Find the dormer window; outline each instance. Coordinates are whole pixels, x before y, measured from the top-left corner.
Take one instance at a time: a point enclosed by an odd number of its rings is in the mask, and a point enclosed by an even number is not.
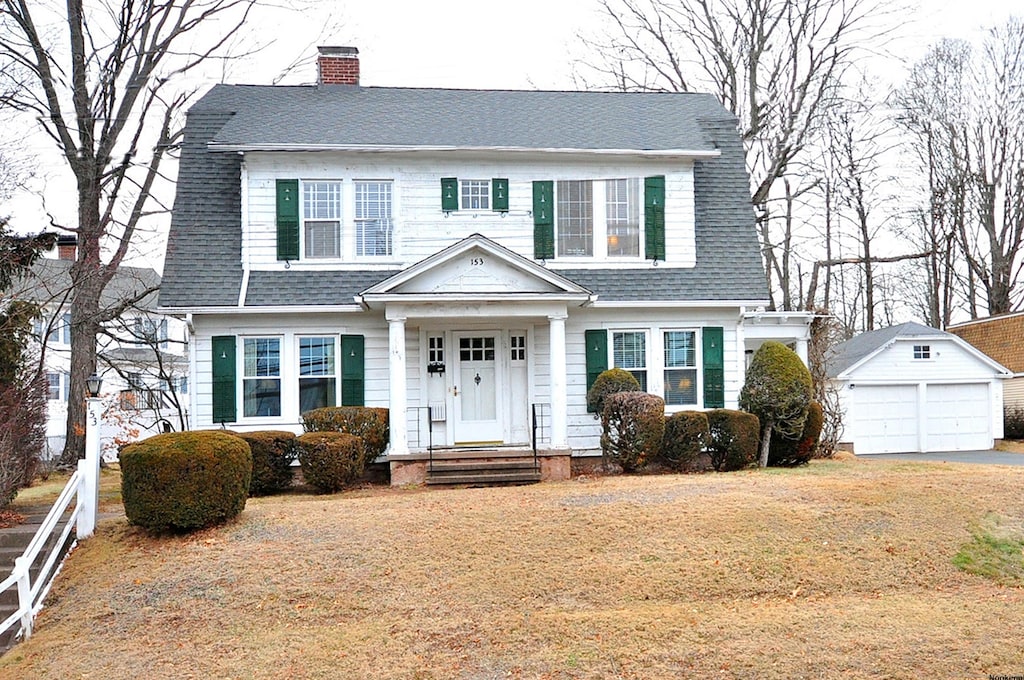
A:
[[[931,358],[930,345],[913,345],[913,356],[915,360],[926,360]]]
[[[302,188],[304,257],[310,259],[335,259],[341,256],[341,235],[342,193],[341,182],[317,182],[303,182]]]

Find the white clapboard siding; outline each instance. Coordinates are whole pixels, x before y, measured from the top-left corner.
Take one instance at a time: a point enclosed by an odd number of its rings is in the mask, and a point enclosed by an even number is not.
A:
[[[580,179],[606,179],[666,175],[666,262],[670,265],[693,267],[696,261],[692,164],[621,160],[614,163],[603,162],[567,161],[505,159],[500,161],[465,161],[384,154],[351,156],[335,153],[299,153],[282,155],[253,153],[246,155],[245,190],[247,205],[243,207],[243,251],[249,268],[274,268],[284,266],[276,260],[276,179],[335,180],[342,181],[343,221],[343,255],[340,261],[316,261],[315,267],[380,265],[399,268],[422,260],[437,251],[477,232],[526,257],[533,258],[532,181],[539,180]],[[394,253],[392,257],[356,260],[353,256],[354,181],[366,179],[393,180]],[[509,214],[503,217],[494,211],[456,211],[445,216],[440,207],[440,181],[442,177],[488,180],[497,177],[509,179]],[[572,267],[598,264],[591,258],[558,258],[550,265]],[[303,261],[291,266],[308,266]]]
[[[910,382],[925,380],[951,381],[976,379],[980,372],[987,375],[993,372],[991,367],[952,340],[939,338],[933,339],[898,340],[862,365],[852,370],[851,377],[860,381],[868,380]],[[929,345],[931,358],[915,360],[913,356],[914,345]]]

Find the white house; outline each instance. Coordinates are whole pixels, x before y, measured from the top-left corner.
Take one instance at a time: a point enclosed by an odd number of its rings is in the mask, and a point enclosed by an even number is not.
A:
[[[948,330],[969,343],[1011,371],[1013,376],[1003,381],[1004,409],[1024,409],[1024,312],[1015,312],[982,319],[977,319],[949,326]]]
[[[105,420],[101,427],[101,438],[108,449],[120,442],[144,438],[168,427],[176,430],[186,428],[188,411],[187,332],[183,320],[156,313],[155,309],[160,277],[154,270],[147,268],[121,267],[104,292],[101,303],[106,308],[125,307],[119,317],[104,325],[104,332],[97,337],[98,373],[103,379],[102,396],[106,398]],[[69,270],[76,256],[75,236],[60,236],[56,250],[36,262],[29,275],[22,279],[14,295],[39,304],[43,313],[34,322],[35,351],[41,362],[47,383],[47,457],[61,454],[66,436],[68,402],[70,397],[71,343],[72,332],[70,308],[71,284]]]
[[[1003,380],[1011,375],[1007,369],[955,335],[915,323],[906,323],[861,334],[837,346],[828,364],[828,373],[836,385],[844,415],[844,432],[840,442],[851,445],[856,454],[972,450],[990,449],[1003,435]]]
[[[584,402],[587,389],[599,372],[613,365],[631,370],[647,391],[664,397],[669,411],[735,406],[745,370],[746,326],[754,329],[752,344],[778,333],[753,319],[768,299],[736,120],[710,95],[379,88],[358,86],[358,57],[355,48],[321,48],[319,84],[311,86],[216,86],[191,108],[188,117],[160,299],[162,310],[187,316],[191,329],[192,423],[200,428],[301,430],[301,413],[316,406],[352,404],[389,407],[391,420],[390,463],[393,484],[421,478],[427,449],[522,448],[539,440],[548,476],[567,476],[570,456],[596,452],[600,426]],[[806,353],[806,319],[797,344]]]

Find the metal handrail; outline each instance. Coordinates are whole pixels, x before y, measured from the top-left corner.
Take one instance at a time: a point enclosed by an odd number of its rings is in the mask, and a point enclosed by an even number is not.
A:
[[[531,446],[533,454],[535,469],[539,470],[538,449],[539,433],[543,431],[544,427],[543,422],[543,411],[545,407],[551,407],[546,403],[531,403]]]
[[[427,435],[428,469],[432,469],[433,463],[433,423],[430,412],[430,406],[411,406],[407,408],[407,413],[414,410],[417,414],[417,444],[422,444],[422,438],[420,428],[421,420],[419,416],[420,412],[426,411]]]

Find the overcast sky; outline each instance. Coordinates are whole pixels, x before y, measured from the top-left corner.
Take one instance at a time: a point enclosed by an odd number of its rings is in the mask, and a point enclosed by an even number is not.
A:
[[[349,0],[345,2],[312,2],[310,11],[302,16],[264,11],[250,28],[254,35],[265,36],[267,47],[255,56],[227,66],[227,72],[211,74],[204,86],[217,81],[266,84],[300,54],[315,54],[315,45],[350,45],[360,50],[362,84],[372,86],[531,89],[573,89],[572,60],[584,56],[577,37],[580,33],[592,33],[601,25],[597,0],[519,0],[501,5],[473,0],[448,0],[442,3],[413,0]],[[920,0],[920,9],[908,14],[901,30],[904,38],[889,48],[907,64],[921,55],[928,45],[941,37],[975,38],[981,27],[1003,22],[1021,0]],[[50,140],[41,140],[34,155],[41,159],[40,185],[47,198],[47,208],[62,221],[73,224],[75,211],[69,188],[74,186],[46,169],[46,157],[57,159]],[[4,207],[18,231],[36,230],[48,223],[40,196],[22,193]],[[146,238],[143,262],[162,270],[165,223],[158,234]],[[311,82],[316,78],[314,65],[294,73],[286,82]],[[889,78],[899,78],[899,61],[885,69]]]

